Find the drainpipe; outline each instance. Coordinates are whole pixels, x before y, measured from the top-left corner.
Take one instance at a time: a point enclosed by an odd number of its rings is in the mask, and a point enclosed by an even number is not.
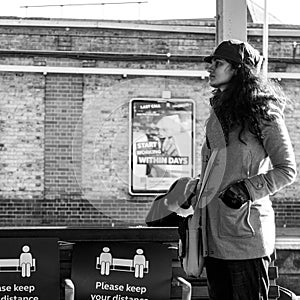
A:
[[[268,0],[264,0],[264,16],[263,35],[263,54],[264,58],[263,69],[262,68],[263,74],[266,78],[267,77],[268,71],[268,6],[267,4]]]

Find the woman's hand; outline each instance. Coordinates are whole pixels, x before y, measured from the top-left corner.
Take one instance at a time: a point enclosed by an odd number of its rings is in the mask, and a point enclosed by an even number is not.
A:
[[[219,196],[219,197],[223,202],[224,204],[233,209],[238,209],[246,202],[251,199],[250,195],[244,181],[238,181],[228,186]]]
[[[196,200],[197,200],[195,196],[196,196],[197,186],[199,182],[199,178],[191,178],[188,183],[187,183],[185,188],[184,195],[185,199],[187,199],[181,206],[182,208],[186,208],[192,205],[194,208],[195,204]]]

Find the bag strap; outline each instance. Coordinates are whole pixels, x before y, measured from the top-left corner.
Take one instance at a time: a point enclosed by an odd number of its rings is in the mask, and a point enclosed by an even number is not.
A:
[[[200,199],[202,194],[211,170],[212,166],[217,154],[217,148],[215,148],[212,153],[210,157],[206,168],[205,171],[202,182],[199,193],[197,198],[196,207],[199,205],[200,205]]]

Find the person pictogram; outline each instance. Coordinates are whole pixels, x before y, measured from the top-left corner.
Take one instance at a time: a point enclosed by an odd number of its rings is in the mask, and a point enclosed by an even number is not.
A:
[[[22,251],[24,251],[20,254],[19,263],[19,264],[21,268],[21,273],[22,277],[30,277],[31,273],[31,268],[33,265],[33,261],[32,254],[29,252],[30,248],[29,246],[25,245],[22,247]]]
[[[141,249],[137,249],[136,252],[137,253],[134,257],[133,264],[135,271],[135,277],[138,278],[143,278],[144,274],[144,269],[146,266],[146,259],[144,255],[143,254],[143,250]]]
[[[109,247],[105,247],[104,246],[103,251],[100,255],[100,267],[101,265],[100,271],[101,275],[109,275],[110,271],[110,267],[112,263],[112,256],[110,252],[110,248]]]

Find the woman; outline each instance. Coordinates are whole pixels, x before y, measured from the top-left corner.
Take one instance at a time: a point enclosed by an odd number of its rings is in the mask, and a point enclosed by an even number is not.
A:
[[[209,289],[210,299],[231,300],[252,300],[267,299],[269,282],[267,270],[275,243],[275,229],[274,214],[270,196],[295,180],[296,174],[296,166],[292,145],[284,122],[283,113],[285,98],[278,87],[259,75],[261,60],[260,53],[247,43],[236,40],[226,40],[221,43],[212,54],[203,60],[208,63],[209,83],[214,89],[210,102],[212,110],[206,125],[206,140],[202,149],[202,166],[201,174],[205,173],[208,160],[213,150],[217,148],[217,154],[203,193],[201,208],[202,216],[201,221],[204,246],[204,252]]]

